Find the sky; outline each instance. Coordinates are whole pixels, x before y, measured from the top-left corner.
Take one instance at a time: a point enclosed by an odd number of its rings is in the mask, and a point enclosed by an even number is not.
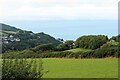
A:
[[[3,23],[11,25],[24,30],[30,30],[36,33],[40,32],[44,32],[53,36],[56,38],[62,38],[66,40],[74,40],[83,35],[94,35],[101,34],[106,35],[109,37],[113,36],[118,34],[118,1],[120,0],[0,0],[0,23]]]

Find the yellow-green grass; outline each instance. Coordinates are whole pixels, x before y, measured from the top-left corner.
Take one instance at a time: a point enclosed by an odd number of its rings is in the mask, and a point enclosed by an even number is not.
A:
[[[16,34],[16,32],[12,31],[2,31],[6,33]]]
[[[44,73],[43,78],[117,78],[118,76],[118,60],[117,58],[113,58],[97,59],[72,59],[56,58],[46,58],[41,60],[43,60],[43,65],[44,71],[47,71],[47,74],[45,74]]]
[[[110,42],[111,41],[107,42],[107,44],[114,45],[118,45],[120,43],[118,42],[112,41]]]
[[[68,51],[76,53],[79,52],[84,52],[91,51],[91,49],[78,48],[75,49],[65,50]]]
[[[12,31],[1,31],[3,32],[0,31],[1,32],[3,36],[8,36],[8,34],[16,34],[16,32]]]

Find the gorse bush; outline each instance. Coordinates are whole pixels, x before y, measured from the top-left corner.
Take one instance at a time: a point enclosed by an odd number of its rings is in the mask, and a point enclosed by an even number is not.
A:
[[[43,74],[42,69],[43,71],[42,66],[42,61],[38,61],[36,64],[37,59],[3,59],[2,74],[2,79],[4,80],[5,79],[9,80],[18,79],[24,79],[22,78],[27,79],[40,79],[41,78]]]

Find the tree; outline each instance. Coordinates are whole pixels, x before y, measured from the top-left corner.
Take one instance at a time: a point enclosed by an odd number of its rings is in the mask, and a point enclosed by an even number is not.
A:
[[[70,49],[66,46],[66,45],[62,43],[62,44],[59,45],[55,48],[59,51],[62,51]]]
[[[67,42],[66,40],[64,44],[70,49],[72,49],[74,44],[74,41],[72,40],[67,40]]]
[[[116,40],[114,41],[119,42],[120,40],[120,34],[116,36],[113,36],[109,39],[112,40]]]
[[[103,45],[104,44],[108,41],[108,37],[103,35],[89,35],[87,36],[83,36],[78,38],[75,43],[76,48],[85,48],[92,49],[96,49]]]
[[[118,45],[111,45],[107,43],[105,44],[104,44],[99,48],[95,50],[93,57],[99,58],[108,57],[118,57]]]

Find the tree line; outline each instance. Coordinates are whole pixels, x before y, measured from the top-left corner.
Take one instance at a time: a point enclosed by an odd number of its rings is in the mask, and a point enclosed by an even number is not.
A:
[[[108,37],[104,35],[89,35],[87,36],[83,36],[79,37],[76,41],[68,40],[62,43],[57,46],[54,45],[50,43],[49,44],[45,44],[39,45],[33,48],[28,49],[21,51],[9,51],[5,53],[3,57],[9,58],[9,57],[13,58],[15,57],[20,58],[18,57],[25,58],[23,57],[28,58],[43,58],[54,57],[58,57],[75,58],[96,58],[113,57],[118,57],[119,55],[119,51],[118,46],[119,48],[119,42],[116,40],[112,38],[108,39]],[[75,49],[78,48],[90,49],[90,51],[80,51],[76,53],[75,52],[67,51],[68,50]],[[19,54],[16,54],[17,53]]]

